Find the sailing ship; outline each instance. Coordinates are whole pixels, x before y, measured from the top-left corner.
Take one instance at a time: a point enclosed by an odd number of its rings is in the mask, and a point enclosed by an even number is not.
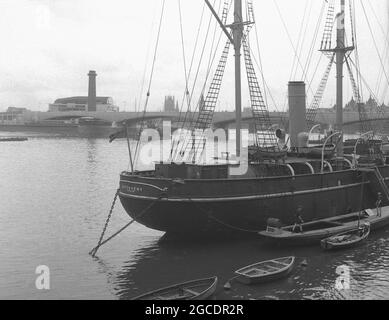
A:
[[[360,171],[356,158],[344,154],[344,140],[342,135],[343,113],[343,86],[344,66],[347,65],[352,80],[355,97],[360,104],[360,118],[365,117],[358,87],[352,75],[349,56],[355,48],[354,37],[351,45],[346,45],[345,10],[345,0],[339,0],[340,13],[334,16],[334,1],[328,1],[328,16],[326,30],[320,50],[330,61],[311,108],[306,109],[305,83],[300,81],[289,83],[290,147],[279,145],[252,59],[249,36],[255,20],[252,0],[246,0],[244,7],[242,0],[226,1],[220,17],[209,1],[205,0],[227,39],[223,52],[207,94],[198,111],[194,113],[188,129],[190,136],[182,136],[173,146],[170,162],[155,164],[155,170],[139,171],[133,170],[121,172],[119,198],[126,212],[139,223],[149,228],[183,236],[229,235],[238,233],[247,234],[265,229],[269,218],[277,219],[286,225],[294,223],[296,208],[303,207],[303,217],[306,222],[332,217],[373,207],[378,191],[386,196],[383,206],[389,204],[389,191],[386,183],[389,178],[389,167],[379,151],[369,156],[372,161]],[[208,164],[200,161],[204,147],[205,135],[200,133],[212,127],[212,120],[231,46],[234,50],[235,74],[236,141],[236,162],[230,156],[223,162]],[[307,126],[313,124],[332,65],[336,65],[337,101],[336,105],[337,115],[336,132],[341,138],[336,140],[336,155],[316,159],[299,153]],[[230,173],[241,162],[242,94],[242,55],[245,63],[253,120],[255,125],[254,144],[249,147],[248,169],[245,174],[237,176]],[[334,21],[336,26],[336,46],[331,45],[331,34]],[[234,23],[227,24],[229,8],[233,8]],[[327,148],[329,142],[325,141],[323,151]],[[245,7],[247,20],[242,17]]]

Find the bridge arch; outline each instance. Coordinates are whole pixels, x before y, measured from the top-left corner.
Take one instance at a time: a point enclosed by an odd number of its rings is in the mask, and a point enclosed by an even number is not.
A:
[[[160,114],[162,115],[158,115],[142,116],[126,119],[117,122],[120,124],[125,124],[128,126],[134,125],[141,122],[151,121],[158,120],[176,122],[180,122],[178,121],[182,120],[180,116],[176,116],[166,115]]]

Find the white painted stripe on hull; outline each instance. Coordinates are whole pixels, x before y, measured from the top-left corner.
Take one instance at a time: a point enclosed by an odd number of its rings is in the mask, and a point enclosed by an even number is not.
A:
[[[124,181],[120,181],[123,182],[139,185],[146,186],[157,189],[158,190],[162,192],[164,192],[168,191],[168,188],[165,188],[163,189],[154,185],[140,182],[134,182]]]
[[[258,200],[275,198],[286,197],[290,197],[303,195],[317,193],[337,191],[339,190],[357,187],[362,185],[362,183],[355,183],[356,184],[351,184],[339,186],[317,189],[299,191],[274,194],[233,197],[206,198],[161,198],[160,201],[165,202],[199,202],[203,203],[216,202],[235,201]],[[157,200],[160,198],[156,197],[136,195],[129,194],[121,192],[118,194],[123,197],[144,200]],[[368,184],[371,182],[369,181],[363,183],[364,184]],[[132,183],[131,181],[127,183]]]

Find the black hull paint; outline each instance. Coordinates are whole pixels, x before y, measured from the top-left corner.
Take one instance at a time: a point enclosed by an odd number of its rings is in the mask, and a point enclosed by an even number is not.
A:
[[[234,180],[187,180],[183,183],[168,179],[149,178],[125,173],[121,174],[120,191],[120,199],[124,208],[130,216],[149,228],[166,232],[185,235],[246,232],[247,233],[265,230],[267,218],[278,218],[286,225],[294,223],[296,207],[302,205],[304,209],[303,219],[309,221],[326,218],[360,210],[360,206],[367,208],[374,206],[379,186],[371,173],[362,181],[361,173],[355,170],[349,170],[340,172],[290,177],[265,178]],[[389,177],[389,167],[380,167],[381,174],[385,177]],[[365,195],[361,202],[362,190]],[[142,213],[146,208],[150,208],[146,212]]]

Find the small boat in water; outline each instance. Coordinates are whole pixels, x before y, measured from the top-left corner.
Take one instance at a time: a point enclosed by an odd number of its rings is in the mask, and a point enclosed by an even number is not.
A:
[[[147,293],[132,299],[133,300],[159,300],[163,301],[180,300],[205,300],[211,297],[215,293],[218,281],[218,277],[211,277],[213,278],[202,279],[179,284]]]
[[[356,230],[361,225],[366,224],[370,224],[370,230],[373,231],[383,228],[389,225],[389,207],[383,207],[381,216],[376,215],[376,210],[369,209],[361,212],[363,213],[353,213],[301,224],[303,232],[300,232],[300,228],[296,228],[298,232],[293,231],[294,227],[293,225],[279,228],[268,227],[266,231],[259,232],[260,236],[275,244],[288,246],[295,245],[317,245],[322,240],[334,236]]]
[[[266,261],[257,263],[243,268],[236,271],[235,273],[237,276],[236,280],[242,283],[247,284],[251,284],[260,283],[264,282],[271,281],[285,277],[292,271],[295,261],[295,257],[285,257]]]
[[[321,247],[325,250],[335,250],[344,249],[348,248],[353,247],[367,239],[370,233],[370,224],[364,224],[364,225],[354,230],[350,231],[325,239],[321,240]]]
[[[0,142],[21,142],[29,140],[27,139],[29,138],[21,137],[10,137],[6,138],[0,138]]]

